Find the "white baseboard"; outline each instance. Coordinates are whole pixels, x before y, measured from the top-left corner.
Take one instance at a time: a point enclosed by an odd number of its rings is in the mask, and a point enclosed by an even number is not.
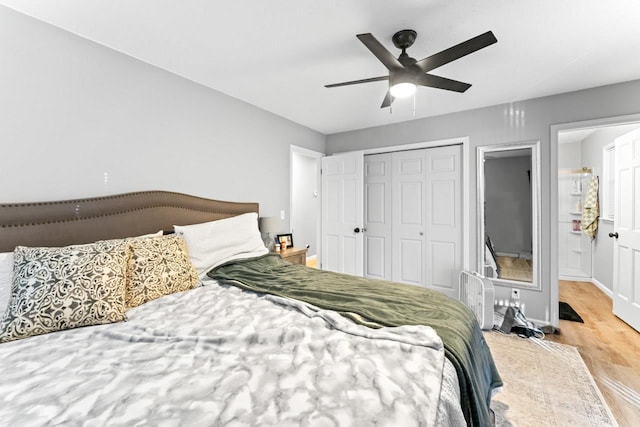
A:
[[[527,318],[527,320],[532,322],[537,326],[545,326],[550,325],[552,324],[548,321],[545,321],[533,318]]]
[[[519,257],[519,254],[518,253],[500,252],[496,252],[496,256],[504,256],[508,257],[517,258]]]
[[[559,280],[569,281],[588,282],[592,282],[592,277],[578,276],[564,275],[559,275]]]
[[[612,290],[609,289],[603,284],[596,279],[591,277],[566,276],[561,275],[558,280],[573,281],[584,282],[588,282],[593,284],[609,297],[612,298],[613,294]]]
[[[597,287],[610,298],[614,297],[613,296],[613,292],[603,284],[593,277],[590,281],[592,283]]]

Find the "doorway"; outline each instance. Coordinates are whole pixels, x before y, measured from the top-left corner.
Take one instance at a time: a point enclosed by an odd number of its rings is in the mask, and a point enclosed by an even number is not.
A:
[[[615,175],[611,164],[607,164],[607,147],[611,147],[616,138],[640,127],[640,114],[628,116],[601,119],[551,126],[551,141],[557,151],[556,164],[552,166],[552,181],[556,184],[551,187],[552,216],[551,231],[556,239],[552,255],[557,262],[553,277],[591,282],[611,298],[614,293],[614,279],[617,273],[614,261],[614,250],[617,240],[608,236],[614,234],[613,195],[616,185],[606,178]],[[594,239],[586,235],[581,224],[584,199],[581,194],[587,191],[586,185],[594,178],[599,184],[599,204],[600,218],[597,222],[598,228]],[[551,283],[550,302],[550,319],[556,326],[558,322],[558,282]],[[573,238],[574,242],[565,240]]]
[[[294,246],[307,249],[307,261],[316,262],[320,241],[320,160],[325,154],[296,146],[291,144],[290,151],[290,230],[294,239]]]

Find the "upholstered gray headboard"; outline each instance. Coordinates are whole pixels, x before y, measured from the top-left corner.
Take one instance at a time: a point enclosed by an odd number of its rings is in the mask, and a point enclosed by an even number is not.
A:
[[[101,197],[70,200],[30,203],[0,204],[0,252],[11,252],[17,245],[32,246],[62,246],[81,243],[88,243],[98,240],[120,238],[156,232],[160,230],[172,230],[174,225],[185,225],[205,222],[230,217],[249,212],[259,213],[259,203],[239,203],[207,199],[179,193],[160,191],[146,191]]]

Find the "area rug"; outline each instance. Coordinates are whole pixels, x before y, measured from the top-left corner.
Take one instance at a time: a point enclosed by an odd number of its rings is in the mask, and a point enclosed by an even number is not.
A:
[[[496,427],[573,426],[594,427],[617,426],[615,419],[576,348],[569,346],[542,340],[521,338],[513,335],[505,335],[498,332],[485,332],[485,336],[505,386],[492,400],[491,407],[496,414]]]
[[[585,323],[581,317],[568,303],[560,301],[559,304],[559,319],[563,320],[567,320],[576,322]]]

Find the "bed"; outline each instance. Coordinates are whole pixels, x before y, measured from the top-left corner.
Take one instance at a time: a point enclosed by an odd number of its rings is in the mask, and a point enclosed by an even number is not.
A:
[[[307,425],[311,426],[386,425],[491,425],[489,403],[492,392],[502,384],[473,312],[441,295],[421,288],[351,277],[284,263],[280,258],[266,253],[257,225],[258,204],[223,202],[170,192],[154,191],[75,200],[0,205],[0,329],[0,420],[1,425],[190,425]]]

